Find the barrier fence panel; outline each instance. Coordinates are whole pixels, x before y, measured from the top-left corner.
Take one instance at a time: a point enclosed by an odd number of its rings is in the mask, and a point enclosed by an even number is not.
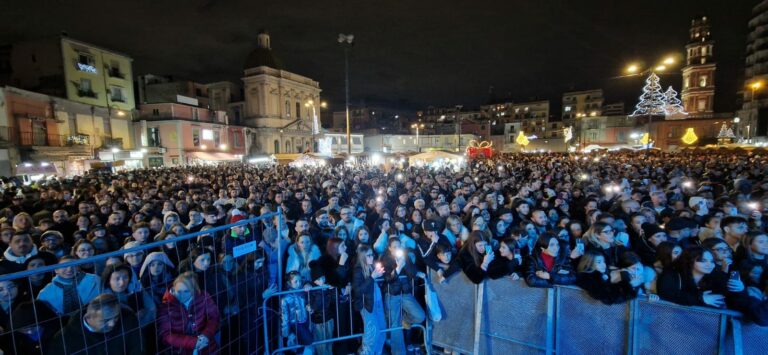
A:
[[[556,290],[556,353],[561,354],[587,353],[592,354],[618,354],[628,352],[630,343],[630,302],[614,305],[607,305],[590,297],[586,292],[579,288],[568,286],[558,286]]]
[[[661,301],[653,302],[638,299],[633,317],[634,321],[633,332],[633,354],[653,354],[676,353],[684,352],[692,354],[725,354],[728,312],[722,310],[697,307],[687,307]]]
[[[741,323],[741,343],[743,354],[768,354],[768,326],[763,327],[753,324],[749,324]],[[734,333],[738,336],[737,332]]]
[[[433,344],[452,351],[468,354],[472,354],[474,347],[475,324],[477,297],[477,286],[468,279],[464,273],[460,272],[455,274],[444,283],[436,282],[437,278],[433,273],[431,278],[434,289],[437,294],[442,311],[442,320],[432,323],[432,334],[431,339]]]
[[[554,305],[552,289],[527,287],[522,279],[514,281],[509,277],[496,280],[488,280],[484,282],[484,290],[482,318],[480,353],[487,354],[545,354],[552,352],[553,326],[552,309]]]
[[[0,275],[0,288],[9,290],[11,300],[6,319],[0,325],[0,351],[5,354],[41,355],[110,353],[121,354],[167,354],[215,351],[220,354],[264,354],[263,322],[267,320],[260,311],[263,294],[275,281],[270,278],[272,266],[263,247],[256,246],[263,239],[269,249],[268,233],[279,234],[266,228],[278,212],[218,227],[204,227],[200,232],[190,233],[180,224],[172,225],[155,240],[134,232],[133,238],[149,238],[145,243],[134,242],[126,243],[120,238],[103,237],[98,235],[89,242],[79,242],[72,253],[92,251],[89,257],[61,257],[59,262],[42,254],[28,258],[27,263],[19,266],[23,271]],[[200,293],[194,291],[195,283],[199,287]],[[245,234],[232,234],[235,229]]]

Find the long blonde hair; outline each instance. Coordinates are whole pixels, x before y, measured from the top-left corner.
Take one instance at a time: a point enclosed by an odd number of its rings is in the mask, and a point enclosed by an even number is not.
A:
[[[368,252],[373,252],[373,249],[369,246],[365,244],[360,244],[357,248],[357,265],[362,269],[363,273],[366,278],[370,277],[371,273],[371,267],[367,263],[366,257]]]

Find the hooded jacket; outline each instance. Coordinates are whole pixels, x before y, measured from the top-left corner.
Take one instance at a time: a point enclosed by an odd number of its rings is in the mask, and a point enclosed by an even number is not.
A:
[[[52,338],[47,349],[46,355],[72,354],[79,353],[93,355],[105,355],[118,354],[137,355],[144,354],[147,349],[142,347],[141,329],[138,325],[136,318],[129,311],[122,309],[119,321],[112,330],[106,333],[94,333],[84,325],[83,312],[71,317],[67,325]]]
[[[311,277],[310,273],[309,262],[320,258],[321,254],[319,248],[313,244],[309,253],[307,256],[307,260],[304,260],[304,257],[298,249],[297,244],[294,243],[288,247],[288,257],[286,265],[286,272],[296,271],[300,273],[304,281],[310,281]]]
[[[189,355],[193,354],[198,335],[205,335],[208,339],[208,346],[198,351],[200,355],[216,353],[217,345],[215,341],[215,335],[219,328],[220,318],[218,309],[212,298],[203,290],[194,296],[186,308],[174,295],[167,291],[159,308],[157,326],[159,339],[167,346],[172,347],[175,353]]]

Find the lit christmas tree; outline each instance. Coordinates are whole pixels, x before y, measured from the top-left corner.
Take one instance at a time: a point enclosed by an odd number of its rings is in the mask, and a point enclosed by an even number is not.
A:
[[[725,124],[723,124],[719,133],[717,137],[719,139],[731,139],[735,138],[735,136],[733,130]]]
[[[631,116],[654,115],[666,115],[666,102],[664,93],[662,93],[660,84],[659,83],[660,79],[655,73],[651,73],[649,77],[646,80],[646,84],[643,88],[643,93],[640,97],[640,100]]]
[[[665,107],[666,115],[670,116],[679,115],[687,115],[681,102],[677,97],[678,93],[674,90],[672,86],[670,86],[664,94],[665,100]]]

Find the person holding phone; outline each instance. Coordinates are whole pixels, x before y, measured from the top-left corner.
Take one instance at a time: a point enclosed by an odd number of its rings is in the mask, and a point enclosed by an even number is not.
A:
[[[412,325],[422,323],[426,316],[424,310],[413,295],[415,278],[426,278],[425,274],[418,271],[411,261],[406,250],[402,246],[399,237],[391,237],[388,241],[387,251],[380,257],[380,262],[384,269],[385,289],[385,314],[389,324],[389,328],[395,328],[401,326],[406,329],[410,329]],[[406,349],[405,339],[402,331],[397,330],[390,333],[390,347],[393,354],[406,354]]]
[[[481,231],[472,231],[467,240],[462,247],[458,254],[459,264],[465,275],[475,284],[480,284],[488,275],[488,270],[495,257],[491,246],[485,241]]]
[[[379,284],[385,272],[383,265],[375,262],[375,255],[373,250],[370,246],[363,244],[357,248],[357,258],[353,273],[353,305],[356,311],[360,312],[363,318],[364,332],[359,354],[366,355],[381,354],[386,340],[386,333],[382,332],[386,327],[382,294]]]
[[[556,236],[551,233],[545,233],[537,239],[532,255],[529,259],[526,277],[526,283],[531,287],[552,287],[552,285],[566,285],[573,284],[576,279],[569,256],[564,252],[565,248],[561,247],[561,243]]]

